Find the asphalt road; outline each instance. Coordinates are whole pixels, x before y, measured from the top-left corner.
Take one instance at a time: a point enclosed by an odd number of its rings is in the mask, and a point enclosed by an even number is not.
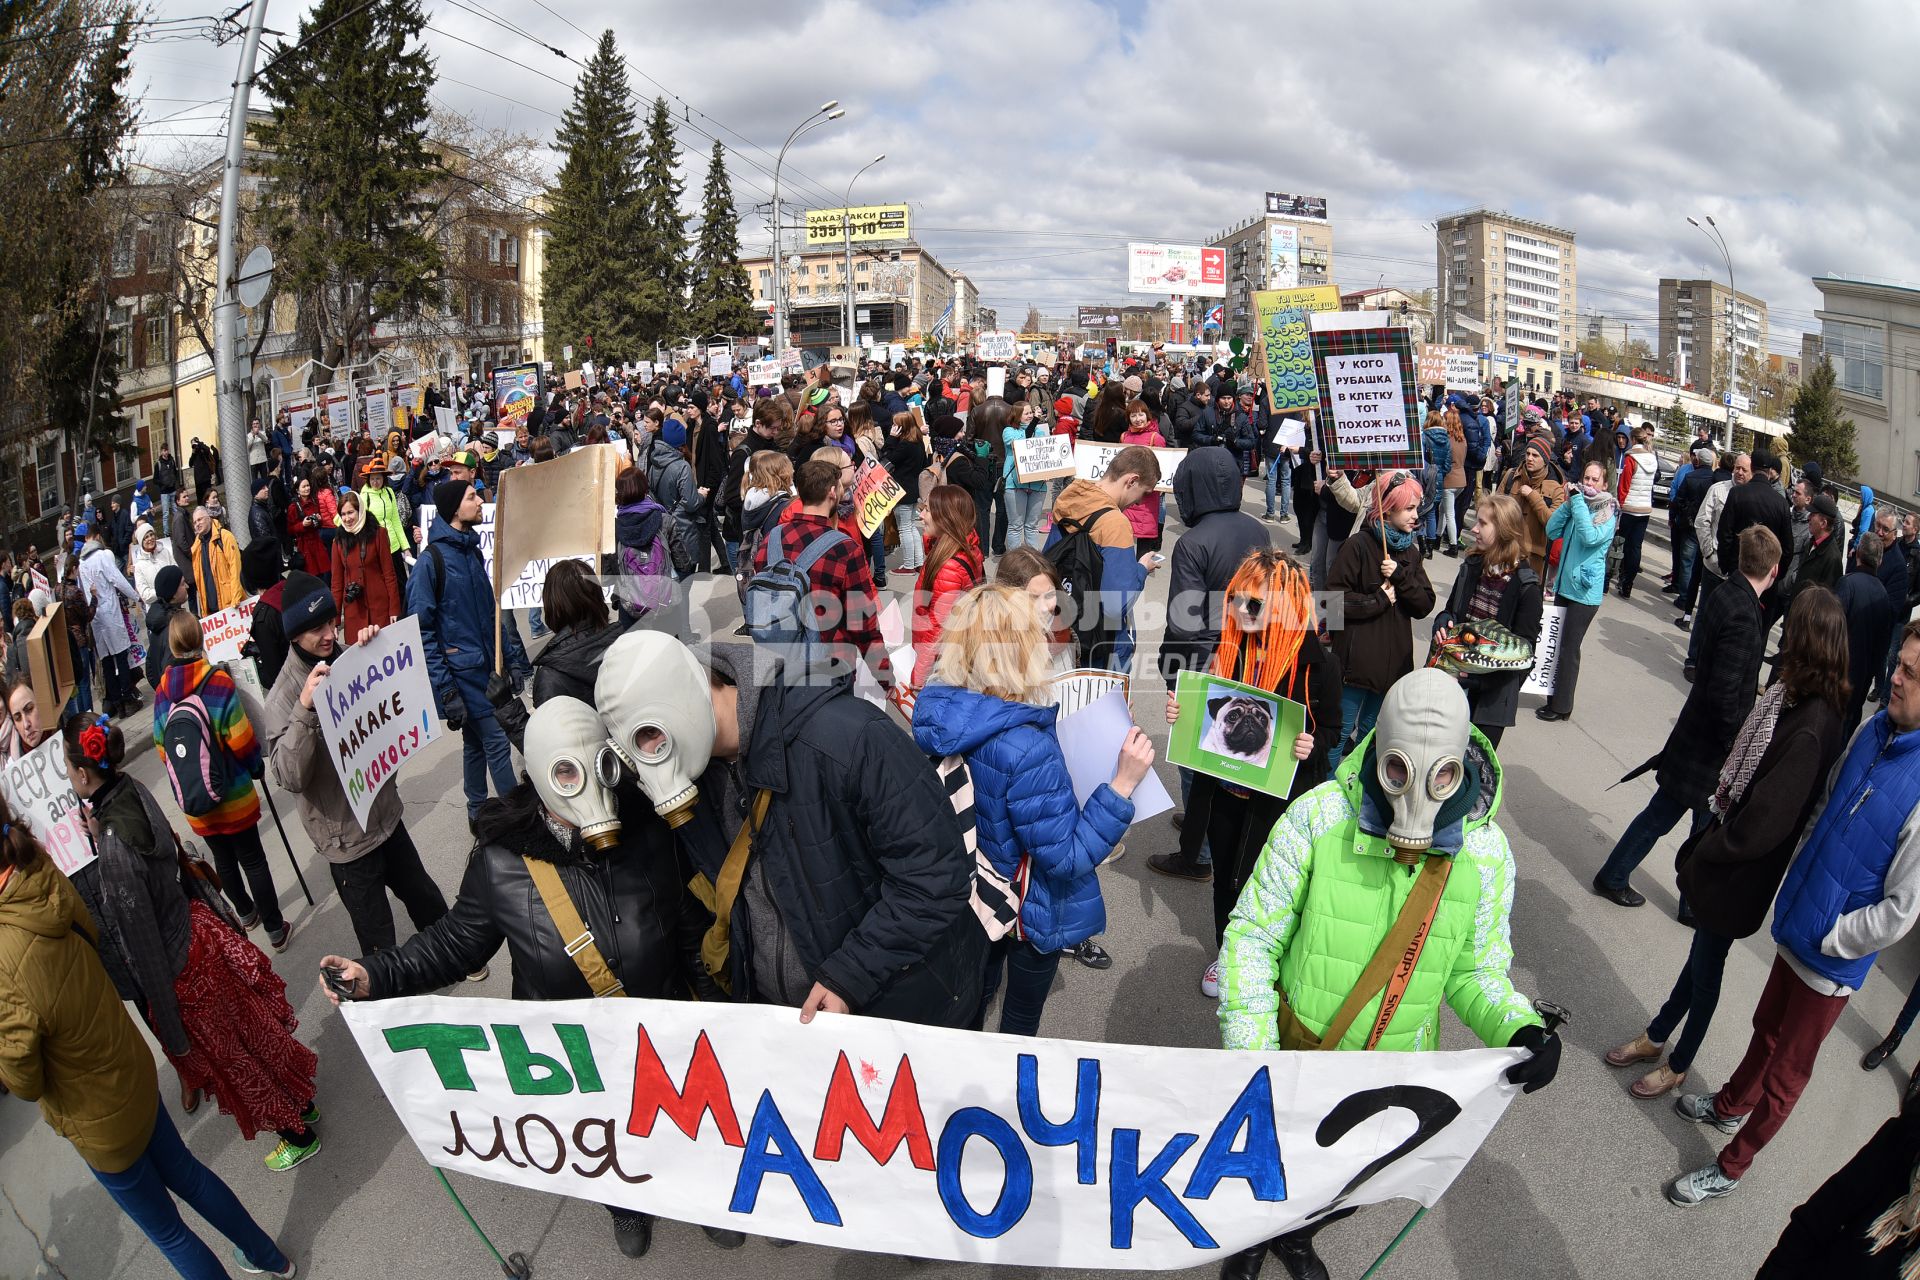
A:
[[[1797,1111],[1733,1196],[1689,1211],[1667,1205],[1662,1184],[1710,1159],[1721,1138],[1625,1091],[1634,1074],[1610,1071],[1599,1055],[1638,1030],[1667,994],[1690,938],[1673,920],[1672,835],[1658,846],[1636,878],[1650,903],[1628,912],[1593,897],[1587,883],[1614,840],[1652,792],[1650,779],[1611,785],[1659,747],[1683,697],[1682,637],[1654,576],[1666,570],[1665,549],[1651,543],[1641,590],[1630,602],[1609,597],[1587,638],[1575,720],[1551,725],[1534,720],[1529,696],[1501,751],[1506,781],[1502,819],[1520,869],[1512,922],[1518,987],[1573,1009],[1560,1078],[1544,1092],[1517,1100],[1478,1157],[1380,1272],[1383,1277],[1747,1276],[1758,1266],[1791,1211],[1892,1113],[1918,1044],[1870,1076],[1857,1061],[1891,1023],[1916,968],[1911,941],[1895,951],[1839,1020]],[[299,931],[277,963],[321,1062],[324,1153],[286,1176],[261,1168],[271,1138],[246,1143],[213,1106],[181,1118],[172,1071],[161,1067],[162,1090],[194,1151],[225,1178],[308,1276],[470,1280],[499,1273],[407,1139],[313,978],[320,955],[352,948],[349,923],[296,823],[289,831],[320,904],[309,910],[269,835],[282,901]],[[1215,1006],[1197,991],[1211,925],[1209,887],[1164,879],[1145,868],[1146,855],[1173,847],[1174,831],[1164,816],[1133,830],[1125,859],[1103,874],[1114,968],[1101,973],[1064,963],[1042,1030],[1060,1038],[1172,1045],[1216,1044]],[[467,1204],[501,1247],[527,1252],[539,1277],[733,1276],[866,1278],[962,1275],[964,1267],[802,1246],[776,1251],[757,1239],[735,1254],[716,1251],[695,1227],[664,1222],[645,1261],[620,1258],[601,1207],[454,1175]],[[0,1098],[0,1279],[55,1275],[86,1280],[170,1275],[162,1260],[27,1103]],[[438,747],[399,777],[409,824],[435,876],[452,896],[467,849],[457,747]],[[1764,933],[1733,948],[1718,1020],[1697,1062],[1693,1082],[1717,1086],[1738,1062],[1773,950]],[[1322,1250],[1335,1276],[1357,1277],[1409,1218],[1409,1204],[1376,1205],[1322,1233]],[[1157,681],[1135,686],[1138,720],[1165,747]],[[511,982],[504,953],[473,993],[507,997]],[[1458,562],[1436,557],[1429,565],[1442,596]],[[146,755],[135,773],[165,796],[156,760]],[[1473,1040],[1449,1015],[1443,1043],[1466,1048]],[[738,619],[729,582],[718,596],[726,630]],[[1250,486],[1246,507],[1258,513],[1262,496]]]

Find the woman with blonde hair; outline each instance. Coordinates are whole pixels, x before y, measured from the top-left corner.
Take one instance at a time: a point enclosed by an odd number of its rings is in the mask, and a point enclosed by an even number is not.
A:
[[[1105,910],[1096,873],[1133,820],[1132,792],[1152,768],[1154,748],[1138,727],[1129,731],[1112,777],[1079,805],[1055,731],[1056,710],[1050,703],[1049,636],[1029,595],[1019,588],[983,584],[960,599],[949,614],[932,681],[919,694],[914,713],[914,737],[921,749],[934,757],[962,756],[971,775],[979,848],[1019,891],[1022,909],[1012,932],[992,944],[975,1030],[983,1025],[987,1006],[1005,976],[1007,992],[999,1023],[1001,1033],[1035,1035],[1062,953],[1104,930]]]
[[[1445,606],[1435,619],[1434,634],[1455,623],[1496,621],[1530,645],[1538,634],[1543,605],[1541,580],[1527,557],[1526,515],[1519,501],[1505,494],[1488,494],[1479,501],[1474,531],[1475,551],[1465,558]],[[1469,703],[1471,722],[1496,748],[1505,729],[1515,722],[1520,691],[1532,664],[1518,670],[1464,675],[1460,678]]]
[[[1211,666],[1212,675],[1262,689],[1307,707],[1304,730],[1289,743],[1274,742],[1272,750],[1288,750],[1299,763],[1287,796],[1278,798],[1197,773],[1189,799],[1177,852],[1148,858],[1150,868],[1186,879],[1205,878],[1198,854],[1204,844],[1213,852],[1215,958],[1230,915],[1271,829],[1293,799],[1329,777],[1329,756],[1341,724],[1342,674],[1338,662],[1318,638],[1313,600],[1306,573],[1280,550],[1261,547],[1248,553],[1228,583],[1222,631]],[[1200,983],[1203,995],[1218,998],[1218,958],[1210,959]],[[1169,690],[1166,707],[1167,724],[1176,724],[1181,713],[1175,694]]]

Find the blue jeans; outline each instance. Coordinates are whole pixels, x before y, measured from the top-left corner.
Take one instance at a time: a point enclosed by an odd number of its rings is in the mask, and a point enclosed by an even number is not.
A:
[[[157,1115],[153,1134],[145,1151],[128,1169],[111,1175],[94,1170],[94,1177],[185,1280],[227,1280],[228,1268],[183,1221],[174,1199],[175,1194],[243,1252],[252,1264],[270,1271],[285,1271],[291,1263],[240,1203],[231,1188],[199,1162],[182,1141],[166,1109],[156,1098]]]
[[[1183,767],[1177,767],[1180,782],[1181,802],[1184,810],[1190,803],[1190,798],[1196,774],[1190,769]],[[1199,865],[1210,866],[1212,861],[1210,842],[1203,838],[1196,861]],[[1916,990],[1920,990],[1920,984],[1916,984]]]
[[[1046,510],[1046,492],[1044,488],[1026,488],[1009,486],[1004,492],[1001,502],[1007,514],[1006,548],[1029,547],[1037,550],[1043,545],[1038,525]]]
[[[160,496],[157,506],[161,526],[159,531],[163,537],[171,535],[178,509],[175,494],[170,493]]]
[[[1684,603],[1688,595],[1690,585],[1699,568],[1698,544],[1690,529],[1676,535],[1673,558],[1675,566],[1674,574],[1675,598],[1682,602],[1682,612],[1688,611],[1689,606]]]
[[[869,540],[867,549],[872,573],[877,587],[885,581],[887,571],[884,523],[877,527]]]
[[[69,701],[75,711],[90,715],[94,712],[93,679],[94,658],[91,647],[73,646],[76,687]]]
[[[1279,485],[1279,476],[1283,455],[1277,455],[1267,460],[1264,482],[1265,490],[1265,515],[1272,518],[1276,513],[1276,493],[1290,495],[1290,487]]]
[[[1686,1073],[1708,1031],[1719,999],[1726,959],[1734,940],[1696,926],[1689,955],[1668,999],[1648,1025],[1646,1034],[1655,1044],[1663,1044],[1684,1019],[1685,1026],[1680,1038],[1667,1053],[1668,1065],[1676,1072]]]
[[[1668,833],[1690,809],[1683,799],[1669,790],[1659,787],[1641,812],[1629,825],[1595,878],[1596,882],[1610,889],[1626,888],[1631,873],[1644,859],[1657,841]],[[1697,832],[1707,824],[1713,815],[1705,803],[1692,810],[1692,831]]]
[[[973,1030],[982,1030],[987,1008],[1002,982],[1003,968],[1007,988],[998,1029],[1001,1034],[1036,1036],[1046,1002],[1062,952],[1042,953],[1030,943],[1009,935],[991,944],[981,995],[981,1003],[973,1022]]]
[[[490,773],[496,795],[505,796],[515,785],[511,744],[484,693],[488,670],[458,670],[453,673],[468,714],[463,729],[463,779],[467,811],[471,821],[488,795],[488,779]]]
[[[1384,699],[1384,694],[1348,684],[1342,691],[1342,730],[1340,738],[1329,754],[1329,771],[1336,767],[1348,751],[1373,728]]]

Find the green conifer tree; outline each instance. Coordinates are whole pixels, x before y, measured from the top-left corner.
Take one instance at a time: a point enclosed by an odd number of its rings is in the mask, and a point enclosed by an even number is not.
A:
[[[686,293],[689,274],[689,252],[684,221],[679,203],[684,188],[677,175],[677,147],[670,114],[663,98],[656,98],[649,116],[642,158],[636,228],[640,278],[647,286],[636,318],[641,335],[650,342],[672,343],[690,333]]]
[[[1788,443],[1794,462],[1803,467],[1810,461],[1820,462],[1825,478],[1830,481],[1845,481],[1855,476],[1859,468],[1855,445],[1856,429],[1853,420],[1842,415],[1836,387],[1836,376],[1830,361],[1823,355],[1808,373],[1793,398],[1791,410],[1792,430]]]
[[[703,192],[701,225],[694,252],[690,328],[703,335],[725,334],[738,337],[757,335],[761,327],[759,313],[754,310],[749,279],[741,264],[737,216],[721,143],[714,141]]]

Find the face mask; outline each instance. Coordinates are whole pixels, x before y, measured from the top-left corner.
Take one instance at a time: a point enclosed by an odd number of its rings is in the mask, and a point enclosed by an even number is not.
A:
[[[1393,818],[1385,837],[1408,864],[1432,845],[1440,808],[1461,786],[1466,773],[1464,761],[1469,739],[1469,709],[1466,697],[1456,680],[1437,669],[1425,668],[1402,677],[1387,693],[1377,721],[1375,748],[1377,776],[1393,807]]]
[[[577,828],[588,847],[597,851],[611,848],[619,841],[620,829],[615,791],[620,779],[620,760],[606,740],[603,722],[591,706],[575,698],[559,696],[536,707],[527,724],[524,738],[526,770],[545,807],[554,815]]]
[[[697,780],[710,763],[715,730],[709,676],[686,646],[662,632],[631,632],[608,648],[596,683],[595,703],[608,739],[620,758],[637,774],[639,784],[671,827],[688,821],[698,794]],[[640,745],[643,737],[651,741],[644,752]]]

